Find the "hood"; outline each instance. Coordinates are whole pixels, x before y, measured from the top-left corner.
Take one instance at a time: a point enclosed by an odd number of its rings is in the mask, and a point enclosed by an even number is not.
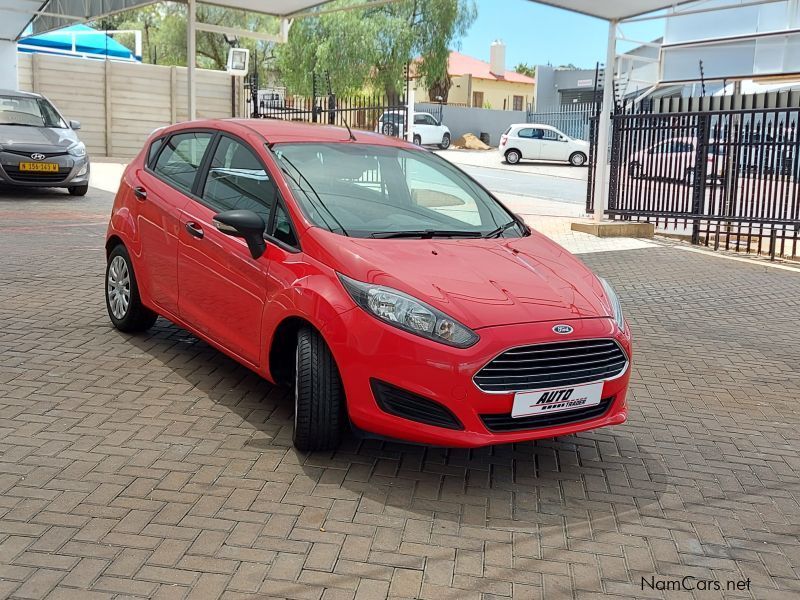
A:
[[[11,125],[0,125],[0,146],[20,151],[41,152],[57,152],[64,151],[79,140],[72,128],[54,128]]]
[[[336,270],[352,278],[365,282],[385,285],[405,292],[437,308],[473,329],[518,323],[605,317],[611,316],[610,305],[597,278],[583,263],[546,237],[536,232],[525,238],[493,239],[395,239],[368,239],[343,237],[315,227],[306,232],[317,241],[307,250]]]

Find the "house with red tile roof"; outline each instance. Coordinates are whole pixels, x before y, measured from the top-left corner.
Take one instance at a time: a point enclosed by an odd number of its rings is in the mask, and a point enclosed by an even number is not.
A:
[[[513,71],[505,70],[505,45],[497,40],[490,47],[490,61],[486,62],[458,52],[451,52],[449,56],[448,71],[451,82],[447,104],[504,110],[527,110],[528,106],[534,102],[535,90],[535,82],[534,78]],[[422,80],[415,79],[414,83],[416,101],[437,100],[431,97]]]

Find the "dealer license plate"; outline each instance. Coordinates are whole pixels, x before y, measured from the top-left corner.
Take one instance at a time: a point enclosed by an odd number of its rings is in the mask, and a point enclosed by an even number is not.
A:
[[[60,166],[56,163],[25,162],[21,162],[19,165],[19,171],[38,172],[58,172]]]
[[[525,417],[549,413],[568,411],[598,405],[601,401],[603,386],[603,381],[595,383],[565,387],[547,388],[531,391],[516,393],[511,414],[513,418]]]

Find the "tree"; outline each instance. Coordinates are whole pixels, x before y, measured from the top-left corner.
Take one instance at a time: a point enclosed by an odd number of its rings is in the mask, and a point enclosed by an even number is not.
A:
[[[450,47],[465,33],[476,17],[475,0],[403,0],[397,2],[360,9],[332,12],[295,21],[290,30],[288,43],[276,48],[277,67],[286,85],[295,93],[307,94],[311,91],[312,73],[329,73],[333,91],[338,94],[356,93],[368,87],[385,93],[390,97],[396,97],[404,78],[404,70],[415,55],[420,57],[415,67],[416,73],[428,88],[435,89],[445,98],[450,85],[447,67]],[[339,8],[357,5],[361,0],[339,0],[326,8]]]
[[[531,77],[535,77],[536,67],[532,66],[527,63],[519,63],[514,67],[514,71],[521,74]]]

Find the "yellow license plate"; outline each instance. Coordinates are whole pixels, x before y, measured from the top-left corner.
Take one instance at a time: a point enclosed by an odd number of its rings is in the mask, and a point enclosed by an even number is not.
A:
[[[56,163],[23,162],[22,162],[19,165],[19,171],[40,172],[59,172],[59,165]]]

